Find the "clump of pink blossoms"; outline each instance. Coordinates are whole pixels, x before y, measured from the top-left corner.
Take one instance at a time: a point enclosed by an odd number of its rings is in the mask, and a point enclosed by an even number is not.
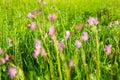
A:
[[[53,36],[54,36],[56,31],[54,26],[50,26],[48,35]]]
[[[89,37],[87,32],[83,32],[82,34],[82,38],[81,36],[82,40],[86,41],[90,38]]]
[[[105,45],[104,51],[105,51],[108,56],[111,52],[112,46],[113,45],[108,44],[110,45]]]
[[[75,65],[73,60],[71,59],[70,58],[69,64],[70,68],[71,68]]]
[[[28,24],[28,27],[32,30],[34,30],[36,27],[36,22],[31,22],[33,23]]]
[[[78,40],[76,40],[75,43],[76,47],[79,48],[81,47],[82,43]]]
[[[35,45],[35,49],[33,55],[34,58],[37,58],[41,51],[41,48],[42,44],[40,40],[37,40]]]
[[[58,43],[58,49],[61,51],[63,51],[64,47],[65,49],[65,45],[62,41],[61,43]]]
[[[48,15],[48,20],[53,21],[54,21],[58,18],[57,17],[54,13]]]
[[[65,40],[67,40],[70,36],[70,31],[67,30],[65,36]]]
[[[88,21],[87,21],[91,27],[93,25],[98,25],[99,21],[98,23],[98,20],[93,17],[89,17]]]
[[[9,66],[8,69],[8,74],[10,78],[12,78],[16,77],[18,72],[16,68],[11,66]]]

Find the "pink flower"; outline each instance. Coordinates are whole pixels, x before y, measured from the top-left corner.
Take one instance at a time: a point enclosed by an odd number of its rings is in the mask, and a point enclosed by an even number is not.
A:
[[[79,40],[76,40],[75,44],[77,48],[80,48],[82,44]]]
[[[28,27],[32,30],[34,30],[36,27],[36,22],[31,22],[33,23],[28,24]]]
[[[75,28],[78,30],[82,29],[84,26],[84,24],[78,24],[80,25],[76,25]]]
[[[88,38],[88,33],[87,32],[83,32],[83,34],[81,38],[83,39],[81,40],[87,41],[89,37]]]
[[[58,49],[61,51],[63,51],[64,47],[65,49],[65,44],[62,42],[58,44]]]
[[[70,58],[69,65],[71,69],[74,65],[74,61],[71,59]]]
[[[58,18],[57,17],[54,13],[48,15],[48,20],[53,21],[54,21]]]
[[[65,39],[67,40],[70,36],[70,31],[66,31]]]
[[[27,18],[34,18],[36,16],[31,12],[29,12],[27,16],[29,17]]]
[[[40,40],[36,40],[35,49],[39,50],[41,48],[42,42]]]
[[[14,78],[17,74],[18,72],[16,68],[11,66],[9,66],[8,69],[8,74],[10,78]]]
[[[5,60],[8,61],[9,59],[9,55],[7,53],[5,56]]]
[[[34,58],[37,58],[41,51],[42,43],[40,40],[36,40],[35,49],[33,55]]]
[[[8,43],[11,44],[12,42],[12,41],[9,37],[8,39]]]
[[[108,44],[110,45],[106,45],[104,49],[104,50],[108,56],[111,52],[112,45]]]
[[[89,17],[88,21],[87,21],[91,27],[91,25],[97,25],[99,23],[98,20],[92,17]]]
[[[33,57],[36,58],[39,56],[40,52],[39,48],[38,50],[34,50],[34,52]]]
[[[48,35],[49,34],[51,36],[55,35],[56,30],[55,30],[54,26],[50,26],[49,31]]]
[[[6,64],[6,60],[3,58],[1,58],[0,61],[2,64]]]
[[[41,52],[42,56],[46,56],[47,54],[45,48],[44,50],[43,48]]]
[[[1,55],[3,51],[0,47],[0,53]]]

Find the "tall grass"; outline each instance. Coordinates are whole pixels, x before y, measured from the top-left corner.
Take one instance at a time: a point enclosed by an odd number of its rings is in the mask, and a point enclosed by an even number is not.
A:
[[[42,4],[37,0],[1,0],[0,3],[0,48],[3,49],[3,53],[0,55],[0,59],[5,56],[6,52],[10,56],[10,60],[5,64],[0,63],[0,80],[9,80],[10,78],[8,75],[8,66],[12,66],[16,67],[18,71],[17,76],[12,79],[19,80],[74,80],[119,80],[120,78],[120,41],[120,24],[110,27],[110,22],[114,22],[116,20],[120,20],[120,0],[105,0],[107,1],[101,0],[46,0],[47,4]],[[47,56],[43,56],[40,54],[37,59],[33,57],[34,49],[35,44],[37,39],[41,40],[42,44],[42,47],[46,50]],[[42,15],[38,15],[37,14],[35,18],[29,19],[27,16],[29,12],[39,9],[42,10]],[[89,26],[87,21],[90,16],[97,18],[100,23],[96,26]],[[43,36],[48,32],[51,25],[55,26],[56,32],[54,36],[50,36],[46,38]],[[57,21],[52,22],[47,19],[48,15],[54,12],[57,16]],[[82,32],[87,31],[90,37],[86,42],[81,40]],[[111,54],[107,55],[104,50],[105,45],[109,44],[113,45],[112,46]],[[28,24],[34,21],[37,23],[37,27],[35,30],[31,30],[28,28]],[[65,44],[65,48],[61,52],[58,47],[59,42],[63,42]],[[71,34],[67,41],[64,39],[65,33],[68,29]],[[75,45],[76,40],[81,41],[82,46],[78,49]],[[81,30],[76,29],[76,25],[81,24],[85,25]],[[70,66],[70,60],[73,60],[74,64],[72,68]],[[8,37],[13,41],[10,45],[8,42]]]

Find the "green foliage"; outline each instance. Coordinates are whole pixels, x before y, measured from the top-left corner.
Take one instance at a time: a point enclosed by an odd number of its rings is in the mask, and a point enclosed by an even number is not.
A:
[[[109,26],[110,22],[114,22],[116,20],[120,20],[120,0],[64,0],[46,0],[47,4],[44,5],[39,2],[39,0],[1,0],[0,3],[0,48],[4,49],[4,54],[0,55],[1,59],[6,53],[10,55],[10,60],[4,65],[0,63],[0,80],[9,80],[7,69],[10,64],[15,65],[19,72],[17,76],[16,80],[71,80],[115,80],[120,80],[120,36],[119,38],[120,32],[120,24],[116,26],[111,27]],[[47,54],[46,58],[41,55],[36,59],[33,57],[34,47],[36,39],[42,40],[43,48],[47,49],[46,50]],[[81,36],[83,31],[87,31],[89,35],[89,40],[85,42],[81,41],[83,46],[79,49],[76,49],[75,40],[81,40]],[[48,32],[50,25],[54,25],[56,29],[56,33],[54,37],[50,37],[44,38],[44,34]],[[42,10],[42,15],[38,15],[33,19],[29,19],[27,16],[29,12],[39,9]],[[89,26],[87,21],[90,16],[98,19],[99,23],[97,26]],[[58,41],[60,42],[64,41],[65,45],[65,48],[62,53],[58,50],[56,42]],[[56,21],[50,22],[47,18],[50,13],[55,13],[58,17]],[[112,51],[110,55],[106,55],[104,49],[107,44],[112,44]],[[29,29],[27,25],[34,21],[37,23],[37,28],[33,31]],[[65,31],[68,30],[72,33],[68,41],[64,40]],[[69,66],[69,62],[72,58],[75,64],[75,66],[71,69]],[[85,25],[82,29],[78,30],[74,27],[79,24],[83,24]],[[10,46],[7,41],[9,37],[12,39],[12,43]],[[42,26],[42,28],[38,27]]]

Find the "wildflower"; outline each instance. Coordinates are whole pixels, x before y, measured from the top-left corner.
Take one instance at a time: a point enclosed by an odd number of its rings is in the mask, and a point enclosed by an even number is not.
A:
[[[83,28],[84,24],[78,24],[80,25],[76,25],[76,29],[80,30],[81,29]]]
[[[3,51],[0,47],[0,53],[1,55]]]
[[[104,49],[104,50],[108,56],[111,52],[112,45],[108,44],[110,45],[106,45]]]
[[[28,27],[32,30],[34,30],[36,27],[36,22],[31,22],[33,23],[28,24]]]
[[[40,50],[36,50],[35,48],[33,56],[35,58],[37,58],[40,53]]]
[[[89,37],[88,38],[88,33],[87,32],[83,32],[83,34],[81,38],[83,39],[81,40],[87,41]]]
[[[1,58],[0,61],[3,65],[4,64],[6,63],[6,60],[3,58]]]
[[[54,13],[48,15],[48,20],[53,21],[54,21],[58,18],[57,17]]]
[[[79,40],[76,40],[75,44],[77,48],[80,48],[82,44]]]
[[[54,35],[56,31],[54,27],[55,26],[50,26],[49,31],[48,35],[49,34],[51,36],[53,36]]]
[[[39,10],[35,10],[33,11],[28,13],[28,18],[34,18],[37,14],[41,14],[42,12],[42,10],[38,9]]]
[[[11,66],[9,66],[8,69],[8,74],[10,78],[14,78],[17,74],[18,72],[16,68]]]
[[[36,50],[40,49],[42,44],[40,40],[37,40],[35,45],[35,49],[38,49]]]
[[[70,31],[66,31],[65,39],[67,40],[70,36]]]
[[[8,39],[8,43],[11,44],[12,42],[12,41],[9,37]]]
[[[74,65],[74,61],[71,59],[70,58],[69,65],[71,69]]]
[[[99,23],[98,20],[92,17],[89,17],[88,21],[87,21],[91,27],[91,25],[97,25]]]
[[[44,50],[43,48],[41,52],[42,56],[46,56],[47,54],[45,48]]]
[[[34,59],[35,57],[36,59],[41,51],[42,44],[40,40],[36,40],[35,49],[33,55]]]
[[[62,42],[58,44],[58,49],[61,51],[63,51],[64,47],[65,49],[65,44]]]
[[[7,53],[5,56],[5,60],[8,61],[9,59],[9,55]]]
[[[27,18],[34,18],[36,16],[31,12],[29,12],[27,16],[29,17]]]

